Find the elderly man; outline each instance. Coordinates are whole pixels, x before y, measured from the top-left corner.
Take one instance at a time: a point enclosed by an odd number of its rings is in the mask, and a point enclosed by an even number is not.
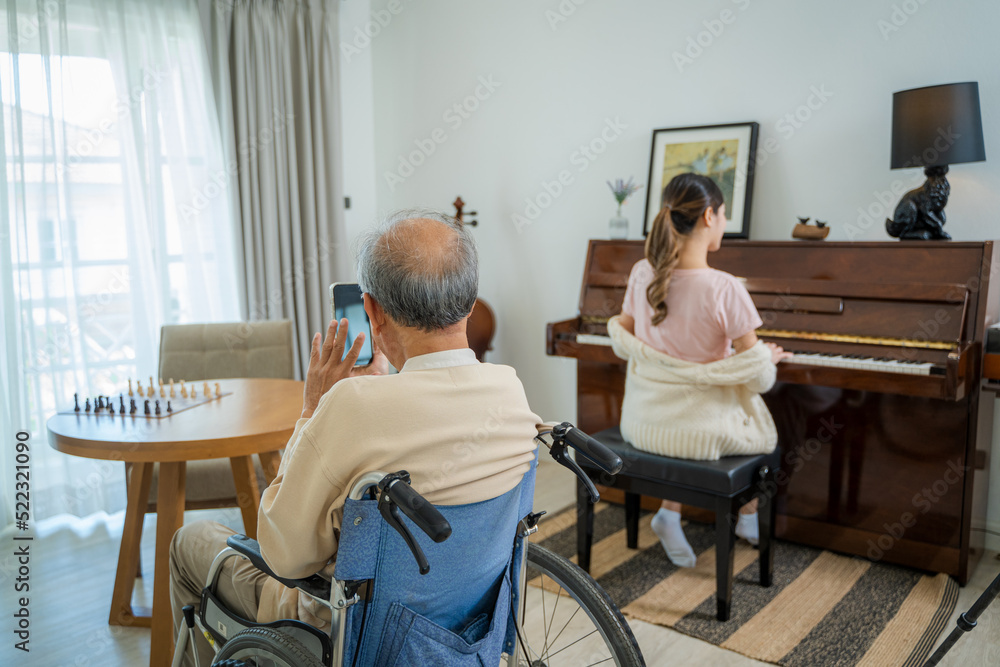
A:
[[[258,537],[265,560],[281,576],[295,578],[333,569],[344,502],[353,483],[366,471],[408,469],[416,489],[435,504],[465,504],[498,497],[516,486],[530,466],[539,419],[529,408],[522,386],[511,367],[479,363],[466,340],[466,322],[477,297],[478,269],[475,245],[460,223],[440,214],[401,212],[362,238],[356,269],[371,323],[375,355],[369,367],[353,369],[364,340],[356,338],[343,362],[347,323],[331,322],[322,346],[319,332],[314,336],[301,417],[285,450],[277,477],[263,493],[258,520]],[[220,579],[219,595],[234,612],[261,622],[294,617],[322,628],[330,620],[305,597],[256,571],[241,559],[230,559]],[[171,593],[176,631],[182,605],[197,603],[210,563],[232,531],[208,521],[182,527],[171,544]],[[388,376],[388,363],[401,371]],[[207,646],[198,652],[203,656],[212,654]]]

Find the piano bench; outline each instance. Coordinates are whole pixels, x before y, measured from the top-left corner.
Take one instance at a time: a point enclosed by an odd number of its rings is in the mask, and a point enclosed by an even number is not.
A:
[[[617,426],[600,432],[593,436],[620,456],[625,465],[619,474],[612,476],[602,471],[580,454],[575,458],[594,483],[624,491],[628,548],[637,548],[641,494],[716,511],[716,531],[717,619],[725,622],[730,618],[734,561],[735,526],[739,508],[754,498],[758,498],[760,584],[766,588],[772,584],[773,555],[772,544],[775,510],[773,499],[777,490],[774,477],[781,461],[778,448],[768,454],[726,457],[716,461],[702,461],[672,458],[641,451],[624,441]],[[594,513],[583,484],[578,483],[577,553],[579,566],[589,572]]]

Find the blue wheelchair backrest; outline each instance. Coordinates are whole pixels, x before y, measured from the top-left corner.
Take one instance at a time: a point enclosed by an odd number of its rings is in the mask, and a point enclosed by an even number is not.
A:
[[[513,624],[510,613],[518,563],[513,559],[518,521],[532,510],[536,458],[518,486],[498,498],[466,505],[436,506],[452,526],[452,535],[443,543],[434,543],[404,515],[400,515],[426,555],[431,568],[428,574],[420,576],[416,562],[403,540],[381,517],[375,500],[348,500],[345,504],[334,578],[343,581],[372,580],[365,601],[349,608],[344,665],[351,665],[356,651],[360,651],[356,665],[373,666],[430,664],[446,666],[497,665],[502,651],[509,650],[513,642]],[[359,635],[364,615],[364,637]]]

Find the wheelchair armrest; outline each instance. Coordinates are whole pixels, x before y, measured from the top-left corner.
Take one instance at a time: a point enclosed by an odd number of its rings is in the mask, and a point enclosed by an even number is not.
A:
[[[290,579],[281,577],[275,574],[267,564],[262,556],[259,543],[255,540],[244,535],[237,534],[230,536],[227,540],[227,545],[246,557],[259,570],[290,588],[295,588],[315,597],[329,601],[331,593],[331,583],[317,574],[301,579]]]

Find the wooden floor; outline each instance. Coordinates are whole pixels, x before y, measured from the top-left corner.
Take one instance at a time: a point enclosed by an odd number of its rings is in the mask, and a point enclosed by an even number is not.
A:
[[[31,637],[29,654],[14,650],[9,614],[14,606],[10,533],[0,536],[4,547],[0,562],[0,582],[5,620],[0,647],[0,665],[35,665],[47,667],[128,666],[148,664],[149,630],[108,626],[107,619],[122,526],[122,515],[83,522],[78,521],[31,543],[30,599]],[[747,666],[764,664],[662,627],[636,621],[630,623],[649,666],[679,665]],[[980,618],[979,627],[962,639],[941,664],[962,667],[1000,664],[1000,600]],[[544,463],[539,469],[535,507],[554,513],[575,501],[574,476],[554,463]],[[968,609],[1000,570],[1000,561],[991,553],[981,563],[970,584],[962,589],[955,615]],[[144,579],[137,583],[134,602],[150,607],[155,517],[149,516],[144,530],[143,553]],[[231,509],[187,513],[186,521],[210,517],[238,530],[242,529],[239,514]],[[952,618],[946,632],[956,627]],[[565,664],[576,665],[571,658]]]

